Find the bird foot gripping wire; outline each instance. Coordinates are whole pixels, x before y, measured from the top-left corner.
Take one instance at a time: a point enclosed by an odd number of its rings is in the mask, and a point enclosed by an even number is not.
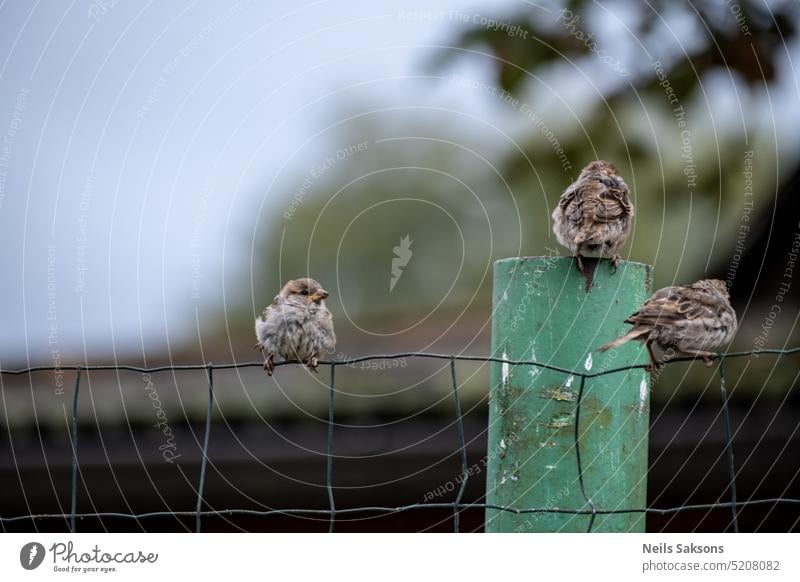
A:
[[[263,366],[264,370],[266,371],[268,376],[272,376],[274,369],[274,363],[273,354],[267,354]]]
[[[272,376],[274,369],[274,363],[273,354],[267,353],[264,346],[262,342],[258,341],[253,347],[254,350],[259,351],[263,355],[265,359],[263,364],[263,368],[267,373],[268,376]]]

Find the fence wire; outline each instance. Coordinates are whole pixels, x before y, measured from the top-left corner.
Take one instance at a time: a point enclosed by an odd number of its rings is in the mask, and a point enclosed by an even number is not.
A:
[[[71,533],[76,533],[76,520],[86,518],[113,518],[137,520],[158,517],[195,517],[195,532],[202,532],[202,517],[269,516],[329,516],[329,532],[335,531],[336,516],[362,513],[389,514],[417,510],[453,510],[454,533],[460,532],[460,512],[470,509],[493,510],[518,514],[561,514],[590,516],[587,533],[592,532],[597,515],[640,513],[644,514],[669,515],[685,511],[730,509],[734,533],[739,531],[738,512],[740,508],[771,504],[800,505],[800,499],[783,497],[737,501],[736,476],[733,451],[733,439],[724,366],[726,360],[757,355],[773,355],[782,356],[800,353],[800,347],[786,349],[767,349],[743,352],[731,352],[714,356],[719,361],[718,372],[720,380],[721,409],[724,419],[730,501],[663,508],[655,507],[604,509],[595,505],[586,489],[581,458],[579,426],[581,408],[587,379],[630,370],[648,368],[644,363],[591,373],[580,372],[531,360],[511,360],[506,358],[413,352],[366,356],[336,361],[319,361],[320,365],[330,367],[326,461],[326,485],[329,509],[307,509],[303,508],[258,510],[240,509],[204,510],[204,490],[209,459],[208,452],[211,430],[214,395],[214,371],[264,366],[262,362],[174,365],[147,367],[123,365],[90,365],[38,366],[15,370],[0,370],[1,375],[23,375],[35,372],[74,370],[76,374],[73,394],[70,442],[71,446],[71,496],[70,513],[31,514],[7,517],[0,516],[0,523],[50,519],[68,520]],[[448,503],[417,503],[394,507],[380,506],[336,508],[334,490],[334,440],[335,374],[337,367],[375,360],[391,360],[400,358],[419,358],[448,360],[455,406],[461,470],[461,482],[455,501]],[[139,513],[98,512],[80,513],[77,507],[78,455],[78,406],[82,372],[98,370],[130,371],[148,374],[184,370],[206,370],[208,396],[197,499],[194,511],[163,511]],[[575,414],[574,444],[580,492],[589,509],[541,507],[518,508],[486,503],[462,503],[469,476],[462,408],[456,373],[456,361],[491,362],[519,366],[528,366],[570,374],[580,378]],[[673,359],[664,364],[696,360],[691,357]],[[291,365],[299,362],[278,362],[274,366]]]

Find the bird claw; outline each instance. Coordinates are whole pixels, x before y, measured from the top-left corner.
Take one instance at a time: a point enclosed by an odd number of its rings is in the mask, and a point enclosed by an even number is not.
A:
[[[620,260],[620,255],[616,255],[611,258],[612,271],[615,275],[617,271],[619,266]]]
[[[306,364],[307,368],[315,373],[319,374],[318,367],[318,361],[316,357],[312,357]]]
[[[273,374],[274,368],[274,364],[273,355],[269,354],[266,358],[263,365],[263,369],[267,372],[267,375],[271,377]]]
[[[703,362],[706,367],[710,367],[713,366],[714,362],[713,360],[719,356],[715,352],[699,351],[683,351],[683,355],[696,358],[700,358]]]

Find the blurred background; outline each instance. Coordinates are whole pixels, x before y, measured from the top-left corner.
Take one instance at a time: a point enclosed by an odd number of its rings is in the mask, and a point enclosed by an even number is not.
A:
[[[712,276],[727,280],[741,322],[733,351],[798,346],[799,282],[792,280],[800,242],[800,122],[796,1],[668,2],[520,1],[358,2],[217,3],[206,0],[160,4],[90,0],[33,5],[21,1],[0,4],[0,368],[78,364],[156,365],[255,361],[253,319],[288,279],[311,275],[328,289],[338,337],[336,359],[409,350],[489,356],[492,261],[509,256],[563,254],[550,230],[550,214],[560,194],[589,160],[613,160],[631,188],[638,214],[623,258],[653,265],[655,288]],[[134,372],[84,372],[79,403],[79,510],[134,512],[194,510],[207,396],[205,371],[142,374]],[[460,474],[448,362],[396,359],[337,370],[336,507],[416,503]],[[206,508],[326,508],[327,368],[319,376],[282,366],[271,380],[256,367],[216,373]],[[75,372],[0,375],[0,516],[69,511],[70,411]],[[714,370],[677,363],[667,368],[653,392],[648,504],[661,507],[728,499],[723,432]],[[799,495],[797,359],[764,355],[727,364],[740,499]],[[459,363],[470,463],[479,463],[486,453],[488,366]],[[450,511],[342,517],[341,530],[438,531],[452,528]],[[205,530],[327,530],[325,518],[209,518]],[[647,517],[651,531],[720,531],[730,526],[729,511]],[[796,531],[800,510],[762,506],[741,511],[743,531]],[[157,518],[146,520],[82,520],[80,530],[184,531],[193,520]],[[63,519],[4,523],[5,530],[65,530]],[[464,529],[482,531],[484,514],[476,509],[461,516]],[[482,500],[485,474],[470,479],[465,501]]]

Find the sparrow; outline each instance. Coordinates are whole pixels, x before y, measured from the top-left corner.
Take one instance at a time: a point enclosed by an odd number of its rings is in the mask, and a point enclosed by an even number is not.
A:
[[[564,191],[553,213],[553,231],[559,242],[574,254],[580,271],[587,281],[586,290],[590,290],[592,285],[592,273],[588,273],[584,265],[583,256],[601,256],[610,257],[615,271],[620,261],[619,251],[630,233],[635,208],[630,200],[628,186],[619,175],[615,166],[608,162],[598,160],[590,163],[582,170],[577,180]]]
[[[318,282],[310,278],[300,278],[286,283],[270,305],[265,308],[255,322],[255,330],[258,341],[254,348],[261,351],[265,358],[264,367],[270,377],[273,373],[275,356],[279,357],[286,361],[298,361],[305,364],[311,370],[317,372],[318,358],[323,351],[333,352],[336,341],[332,317],[324,302],[329,295]]]
[[[711,366],[713,353],[707,350],[729,343],[737,329],[737,316],[729,301],[729,295],[725,281],[709,278],[689,285],[668,287],[658,290],[640,309],[624,321],[635,326],[623,336],[600,347],[597,351],[605,351],[619,346],[633,339],[645,343],[650,357],[649,371],[654,371],[657,361],[652,347],[676,356],[693,356],[702,358],[707,366]]]

